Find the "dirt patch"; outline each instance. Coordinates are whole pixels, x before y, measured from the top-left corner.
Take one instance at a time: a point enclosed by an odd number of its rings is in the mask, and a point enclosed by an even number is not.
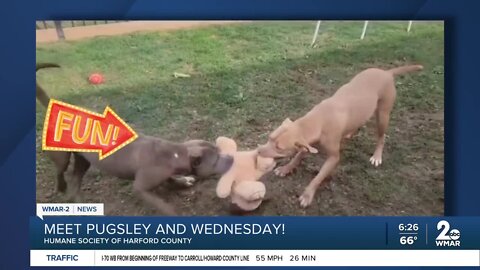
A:
[[[215,25],[239,23],[244,21],[131,21],[129,22],[123,22],[99,25],[94,25],[64,28],[65,39],[69,41],[78,40],[100,36],[111,36],[120,35],[138,32],[167,31],[203,27]],[[48,29],[44,29],[36,30],[36,43],[49,43],[58,41],[58,37],[55,28]]]

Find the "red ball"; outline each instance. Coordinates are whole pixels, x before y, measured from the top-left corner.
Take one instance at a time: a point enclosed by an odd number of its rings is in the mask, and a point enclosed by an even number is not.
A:
[[[98,73],[94,73],[89,76],[89,82],[92,84],[99,84],[103,83],[104,80],[102,75]]]

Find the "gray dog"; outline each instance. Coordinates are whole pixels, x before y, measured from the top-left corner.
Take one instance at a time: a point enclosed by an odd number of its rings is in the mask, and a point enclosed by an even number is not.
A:
[[[176,143],[153,137],[143,135],[139,135],[137,139],[103,160],[98,160],[98,154],[92,153],[78,153],[54,151],[49,151],[48,154],[56,166],[57,172],[57,191],[62,192],[66,191],[70,200],[78,201],[80,197],[80,188],[83,177],[91,165],[108,174],[125,179],[134,179],[133,188],[136,193],[163,213],[167,215],[176,215],[173,207],[167,203],[154,192],[162,182],[171,179],[183,183],[188,186],[192,185],[196,178],[204,178],[221,175],[229,170],[233,162],[233,157],[221,154],[216,146],[206,141],[200,140],[192,140],[182,143]],[[36,97],[44,107],[48,107],[50,98],[37,82],[36,87]],[[71,155],[74,155],[74,165],[73,176],[67,187],[64,174],[68,167]],[[60,67],[56,64],[45,63],[36,65],[36,70],[51,67]]]

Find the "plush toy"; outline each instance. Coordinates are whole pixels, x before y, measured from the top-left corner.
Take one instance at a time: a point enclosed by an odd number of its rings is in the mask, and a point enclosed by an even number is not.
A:
[[[265,195],[266,191],[265,185],[258,180],[265,174],[274,168],[276,164],[273,158],[267,158],[259,156],[257,150],[245,151],[237,151],[237,145],[234,140],[226,137],[217,137],[216,144],[222,153],[232,155],[234,160],[232,167],[220,179],[217,185],[216,193],[219,198],[231,197],[231,202],[243,211],[252,211],[259,207]]]

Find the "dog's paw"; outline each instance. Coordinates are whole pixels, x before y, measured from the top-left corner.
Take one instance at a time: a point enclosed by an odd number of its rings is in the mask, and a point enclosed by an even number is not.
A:
[[[278,167],[274,171],[275,175],[282,177],[284,177],[290,173],[291,173],[292,169],[287,165],[286,165]]]
[[[308,188],[307,187],[301,196],[300,196],[299,200],[301,207],[305,208],[309,206],[312,202],[315,194],[315,190],[313,190]]]
[[[374,155],[370,158],[370,163],[376,167],[377,167],[382,164],[382,159],[381,155],[380,157],[378,157]]]

